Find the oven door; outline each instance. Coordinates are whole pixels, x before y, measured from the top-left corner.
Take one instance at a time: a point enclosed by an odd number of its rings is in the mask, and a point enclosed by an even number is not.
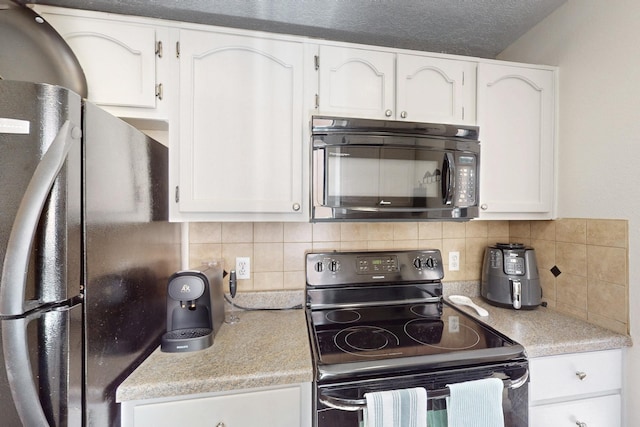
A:
[[[313,181],[314,219],[322,219],[322,215],[343,219],[364,219],[380,217],[395,219],[409,219],[470,217],[477,216],[477,169],[479,153],[446,148],[446,141],[423,138],[397,137],[351,136],[347,143],[333,144],[333,140],[328,137],[314,141],[314,176]]]
[[[316,387],[314,427],[359,427],[363,425],[363,411],[365,404],[364,394],[368,392],[418,387],[426,387],[428,399],[427,413],[429,426],[446,426],[447,413],[446,400],[448,393],[447,384],[451,384],[492,377],[498,377],[504,381],[503,404],[505,427],[522,427],[528,425],[528,361],[522,361],[501,365],[465,368],[429,373],[333,384],[320,385]]]

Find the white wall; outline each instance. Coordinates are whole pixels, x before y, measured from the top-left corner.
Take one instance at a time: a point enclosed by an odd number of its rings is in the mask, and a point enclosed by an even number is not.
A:
[[[640,29],[640,2],[636,0],[571,0],[502,53],[500,59],[560,66],[559,157],[559,190],[558,209],[559,217],[618,219],[629,219],[629,289],[631,335],[636,346],[640,345]],[[640,347],[629,349],[627,367],[626,412],[627,426],[640,426],[640,407],[629,396],[640,396]]]

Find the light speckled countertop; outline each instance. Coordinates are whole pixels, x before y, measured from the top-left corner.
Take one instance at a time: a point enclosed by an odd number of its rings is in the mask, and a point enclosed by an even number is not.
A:
[[[232,325],[224,324],[216,335],[212,346],[204,350],[185,353],[164,353],[157,349],[117,388],[116,398],[117,402],[204,393],[311,382],[313,375],[309,342],[304,311],[299,310],[281,311],[255,311],[239,312],[240,322]]]
[[[493,328],[524,346],[528,357],[537,357],[569,353],[611,349],[631,346],[631,338],[568,316],[544,307],[539,307],[534,310],[513,310],[493,306],[485,302],[479,297],[472,297],[473,302],[489,311],[488,317],[481,317],[471,308],[463,306],[457,306],[463,311],[470,314]],[[446,296],[444,300],[449,301]]]
[[[462,306],[455,306],[524,346],[528,357],[537,357],[579,352],[613,349],[631,346],[632,342],[629,336],[620,334],[569,316],[545,307],[539,307],[533,310],[516,310],[497,307],[490,305],[480,297],[479,282],[445,282],[443,286],[443,291],[446,301],[450,302],[448,296],[457,294],[469,296],[474,303],[486,309],[489,313],[488,317],[480,317],[473,308]]]
[[[117,402],[273,386],[313,381],[313,370],[304,310],[287,310],[282,311],[254,311],[240,312],[241,322],[234,325],[223,325],[210,348],[192,353],[162,353],[158,348],[117,388]],[[452,294],[469,295],[474,302],[488,310],[490,316],[481,318],[469,306],[460,308],[524,346],[529,357],[537,357],[568,353],[611,349],[631,346],[631,338],[542,307],[532,310],[511,310],[492,306],[480,299],[477,283],[444,283],[445,300]],[[282,292],[257,293],[237,298],[238,304],[247,307],[290,307],[304,302],[304,291]]]

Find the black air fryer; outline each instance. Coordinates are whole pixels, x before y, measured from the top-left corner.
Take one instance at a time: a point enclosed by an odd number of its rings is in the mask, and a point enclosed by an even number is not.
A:
[[[501,307],[517,309],[533,309],[541,305],[542,292],[534,249],[519,243],[497,243],[496,245],[487,247],[484,258],[481,285],[481,296],[490,304]]]
[[[162,352],[187,352],[205,349],[213,344],[214,337],[224,320],[224,302],[222,285],[223,273],[220,263],[211,263],[202,267],[204,270],[187,270],[174,273],[169,279],[167,297],[167,332],[162,336],[161,347]]]

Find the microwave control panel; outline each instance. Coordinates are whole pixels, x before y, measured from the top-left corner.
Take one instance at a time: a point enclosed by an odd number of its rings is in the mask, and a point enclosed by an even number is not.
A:
[[[457,206],[472,206],[476,204],[476,160],[474,156],[463,155],[458,157],[457,168]]]

